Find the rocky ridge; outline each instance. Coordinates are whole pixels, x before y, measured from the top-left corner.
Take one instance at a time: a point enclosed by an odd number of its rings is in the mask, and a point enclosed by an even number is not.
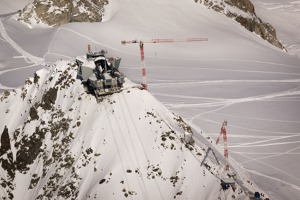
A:
[[[101,22],[104,11],[104,5],[108,4],[108,0],[45,0],[47,1],[41,0],[34,0],[34,2],[27,5],[21,12],[18,17],[18,21],[23,21],[27,23],[32,25],[37,24],[45,24],[49,26],[58,26],[66,23],[73,22]]]
[[[254,6],[250,0],[195,0],[195,2],[203,4],[209,8],[221,13],[222,13],[228,17],[233,19],[239,23],[248,30],[255,33],[263,39],[267,41],[274,46],[286,51],[285,47],[281,43],[277,38],[275,28],[271,24],[264,22],[256,15]]]

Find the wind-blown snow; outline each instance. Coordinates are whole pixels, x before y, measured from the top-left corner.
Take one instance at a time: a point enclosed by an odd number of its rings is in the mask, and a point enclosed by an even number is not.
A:
[[[208,37],[209,42],[197,43],[145,44],[146,64],[150,93],[169,108],[184,117],[194,129],[200,129],[211,137],[216,138],[219,133],[220,126],[224,119],[228,119],[229,149],[229,157],[234,157],[250,174],[252,179],[274,199],[297,199],[300,194],[299,159],[299,124],[300,115],[299,96],[300,62],[298,57],[287,54],[277,49],[261,39],[254,34],[247,31],[236,22],[190,1],[141,1],[115,0],[110,2],[111,12],[105,23],[83,24],[75,23],[62,26],[55,29],[48,29],[43,32],[39,29],[34,29],[39,33],[34,39],[29,33],[29,28],[22,26],[13,26],[13,32],[10,32],[13,20],[7,17],[1,19],[4,27],[10,38],[25,50],[34,56],[39,57],[43,56],[46,62],[54,62],[60,59],[71,59],[78,55],[84,54],[87,44],[91,44],[93,49],[107,49],[109,54],[122,57],[121,71],[134,82],[141,82],[141,75],[139,49],[137,45],[122,46],[119,41],[138,39],[167,38]],[[0,83],[5,86],[14,87],[14,77],[20,77],[24,70],[17,68],[26,67],[34,71],[33,65],[26,63],[23,58],[12,58],[21,54],[1,36],[1,64]],[[259,16],[275,25],[279,36],[288,29],[279,30],[275,23],[267,19],[268,15],[276,9],[260,12],[261,7],[257,7],[257,12]],[[296,12],[289,12],[288,15],[294,14],[293,21],[296,25],[299,18]],[[296,28],[285,38],[296,38]],[[297,44],[297,39],[286,43],[282,37],[283,44]],[[43,42],[33,42],[42,36],[46,38]],[[283,12],[278,12],[274,15],[278,20]]]

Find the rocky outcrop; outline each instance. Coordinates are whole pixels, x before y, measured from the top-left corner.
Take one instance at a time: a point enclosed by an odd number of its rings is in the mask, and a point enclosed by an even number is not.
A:
[[[209,0],[195,0],[195,1],[203,4],[209,8],[224,14],[228,17],[234,19],[248,30],[257,34],[263,39],[267,41],[271,44],[281,49],[287,51],[277,38],[276,31],[272,25],[264,22],[256,15],[254,7],[250,0],[221,0],[217,1]]]
[[[254,14],[255,12],[253,4],[248,0],[225,0],[225,3],[229,5],[234,6],[245,12],[251,13]]]
[[[274,27],[271,24],[263,22],[260,18],[254,19],[249,18],[245,18],[241,16],[238,16],[234,19],[247,29],[252,32],[254,32],[261,37],[266,40],[273,45],[281,49],[285,49],[283,45],[279,42],[276,35],[276,31]]]
[[[101,22],[104,11],[104,5],[108,4],[108,0],[48,0],[44,1],[40,0],[34,0],[34,2],[26,6],[19,15],[18,20],[23,21],[30,24],[45,24],[51,26],[56,26],[67,23],[72,22]]]

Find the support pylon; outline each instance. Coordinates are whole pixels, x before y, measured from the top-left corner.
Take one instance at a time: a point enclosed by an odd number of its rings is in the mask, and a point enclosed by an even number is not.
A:
[[[140,48],[141,60],[142,72],[143,82],[143,86],[145,90],[148,90],[147,87],[146,70],[145,65],[144,48],[144,45],[142,41],[140,41]]]
[[[223,135],[224,147],[224,155],[226,163],[226,171],[229,171],[228,153],[227,142],[227,134],[226,130],[227,124],[227,120],[225,120],[222,125],[220,133],[217,139],[216,144],[218,144],[221,136]]]

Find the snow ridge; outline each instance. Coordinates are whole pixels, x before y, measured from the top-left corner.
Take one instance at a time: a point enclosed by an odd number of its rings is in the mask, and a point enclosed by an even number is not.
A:
[[[177,116],[169,111],[146,91],[129,87],[132,83],[127,79],[123,91],[103,98],[101,102],[97,103],[93,95],[86,93],[80,81],[76,79],[77,67],[73,62],[65,61],[60,61],[53,65],[36,72],[34,78],[28,79],[22,88],[3,93],[0,99],[1,130],[0,163],[2,164],[0,181],[1,187],[0,196],[12,199],[122,199],[229,199],[246,199],[258,190],[250,181],[242,180],[235,190],[220,190],[220,180],[225,174],[223,165],[218,165],[214,159],[206,159],[203,166],[199,166],[204,158],[208,146],[197,140],[195,145],[186,144],[183,139],[186,132],[194,132],[181,117]]]

